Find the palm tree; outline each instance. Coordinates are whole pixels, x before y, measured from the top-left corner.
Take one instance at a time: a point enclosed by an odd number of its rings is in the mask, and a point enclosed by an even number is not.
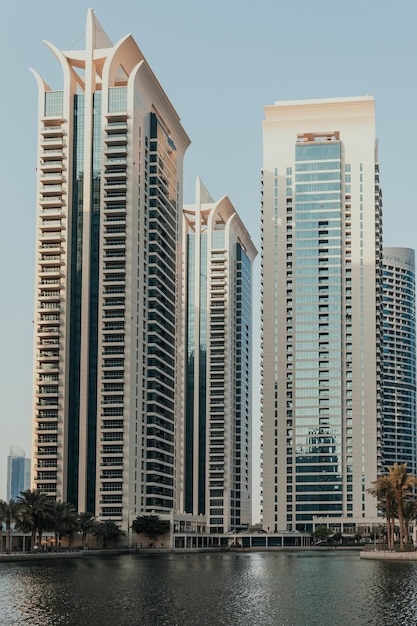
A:
[[[410,522],[411,522],[417,518],[417,500],[406,498],[403,502],[404,524],[408,536],[408,530]],[[410,539],[409,535],[407,539]]]
[[[394,544],[395,516],[396,503],[394,490],[389,476],[385,475],[381,475],[372,483],[373,487],[369,488],[368,491],[371,495],[375,496],[382,509],[385,509],[385,513],[387,522],[387,545],[389,550],[393,550]]]
[[[60,500],[52,503],[52,516],[50,522],[50,527],[55,533],[55,544],[58,548],[60,537],[65,534],[71,535],[76,528],[78,528],[78,517],[75,509],[72,504]]]
[[[11,499],[7,502],[0,499],[0,522],[6,522],[6,553],[10,553],[11,547],[11,522],[17,522],[21,519],[22,511],[22,506],[16,499]]]
[[[53,505],[46,493],[37,489],[29,490],[21,491],[18,500],[22,507],[22,513],[17,525],[23,531],[31,533],[31,552],[35,549],[36,535],[38,532],[39,541],[41,541],[43,529],[45,530],[53,515],[52,509]]]
[[[394,465],[387,468],[388,470],[388,476],[395,494],[398,511],[398,516],[400,531],[400,549],[404,549],[404,536],[405,532],[404,515],[404,508],[403,504],[405,496],[411,492],[412,488],[416,486],[417,482],[417,478],[407,472],[407,464],[405,463],[399,464],[394,462]]]
[[[90,512],[80,512],[78,518],[78,528],[82,533],[82,540],[83,546],[87,546],[87,538],[88,534],[92,533],[94,529],[96,522],[94,515]]]

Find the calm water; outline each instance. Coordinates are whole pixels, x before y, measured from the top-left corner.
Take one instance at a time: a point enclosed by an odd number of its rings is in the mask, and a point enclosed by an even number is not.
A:
[[[92,558],[42,563],[0,563],[0,626],[18,625],[45,626],[60,625],[83,626],[181,625],[310,626],[360,626],[364,625],[387,626],[417,624],[417,563],[408,563],[360,561],[358,553],[304,552],[233,554],[228,553],[154,556],[137,555],[103,558]]]

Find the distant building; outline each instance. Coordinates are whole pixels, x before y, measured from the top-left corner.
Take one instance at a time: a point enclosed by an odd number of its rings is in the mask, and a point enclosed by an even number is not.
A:
[[[198,178],[194,205],[185,205],[183,214],[184,290],[183,288],[186,345],[184,426],[181,438],[184,448],[178,451],[183,465],[176,478],[180,481],[181,509],[192,514],[205,514],[210,532],[221,533],[251,524],[252,444],[252,265],[257,252],[245,227],[228,197],[214,201]]]
[[[382,378],[383,400],[382,448],[383,462],[383,469],[395,463],[406,463],[410,472],[417,475],[416,370],[416,304],[415,281],[415,253],[413,249],[397,247],[384,247],[383,254],[383,323],[382,328],[383,350],[383,374]]]
[[[7,459],[7,500],[16,499],[22,491],[30,488],[31,484],[31,460],[25,457],[25,451],[19,447],[13,445],[10,449],[10,453]]]
[[[380,472],[381,381],[382,208],[373,97],[360,97],[281,102],[265,107],[263,127],[262,299],[263,483],[263,524],[272,530],[312,530],[315,516],[354,518],[376,517],[376,500],[367,491]]]
[[[49,43],[45,44],[60,63],[64,86],[53,90],[37,73],[39,122],[38,131],[36,254],[34,448],[35,468],[34,483],[52,498],[70,501],[78,511],[91,511],[101,520],[113,519],[127,529],[131,515],[154,511],[158,514],[176,509],[175,472],[175,443],[180,397],[177,355],[179,351],[180,282],[183,158],[190,141],[176,112],[131,34],[113,44],[90,8],[87,19],[84,49],[62,51]]]

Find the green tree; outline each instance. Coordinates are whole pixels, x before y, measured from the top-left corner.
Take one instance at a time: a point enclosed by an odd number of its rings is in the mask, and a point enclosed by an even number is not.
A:
[[[135,533],[144,535],[152,541],[157,537],[167,534],[170,529],[170,522],[167,520],[161,520],[158,515],[143,515],[137,517],[132,524],[132,528]]]
[[[6,553],[10,553],[11,547],[11,525],[13,522],[17,523],[21,520],[22,512],[22,508],[21,503],[14,499],[11,499],[7,502],[0,499],[0,523],[5,521],[6,527]]]
[[[18,502],[22,505],[22,513],[17,525],[22,531],[31,533],[31,551],[33,551],[36,541],[36,534],[38,534],[39,542],[41,541],[43,532],[48,526],[53,518],[53,506],[52,502],[48,497],[45,492],[37,489],[29,489],[21,492],[18,498]]]
[[[320,526],[316,527],[313,533],[313,535],[316,541],[322,541],[327,539],[331,533],[331,531],[325,526]]]

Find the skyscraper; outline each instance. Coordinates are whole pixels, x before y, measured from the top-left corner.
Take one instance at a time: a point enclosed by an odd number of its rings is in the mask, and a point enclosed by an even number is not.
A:
[[[53,497],[71,501],[79,511],[91,511],[102,519],[115,519],[126,528],[130,512],[167,511],[175,507],[175,432],[178,401],[177,372],[179,277],[181,252],[182,180],[183,157],[189,141],[176,112],[130,34],[113,45],[91,9],[88,13],[84,50],[60,51],[51,43],[46,44],[61,65],[64,88],[54,91],[35,71],[39,92],[39,149],[38,154],[34,436],[35,484]]]
[[[196,514],[206,514],[210,531],[225,532],[251,523],[251,456],[252,332],[252,265],[257,252],[246,229],[227,195],[215,203],[199,179],[197,179],[195,204],[184,206],[183,250],[184,302],[186,333],[185,402],[181,457],[184,463],[182,473],[182,510]]]
[[[21,448],[17,446],[12,446],[10,449],[10,453],[7,459],[7,500],[16,499],[23,490],[30,488],[31,466],[31,460],[25,457],[25,451]]]
[[[417,472],[416,393],[416,312],[415,289],[415,254],[413,249],[395,247],[386,247],[383,251],[383,324],[382,328],[383,348],[383,420],[382,435],[383,469],[394,463],[407,463],[408,468],[415,476]]]
[[[263,340],[263,508],[264,528],[296,530],[311,529],[314,516],[360,518],[376,516],[376,500],[366,492],[380,469],[380,395],[381,327],[382,217],[373,98],[368,96],[355,98],[281,102],[266,107],[263,125],[262,306]]]

